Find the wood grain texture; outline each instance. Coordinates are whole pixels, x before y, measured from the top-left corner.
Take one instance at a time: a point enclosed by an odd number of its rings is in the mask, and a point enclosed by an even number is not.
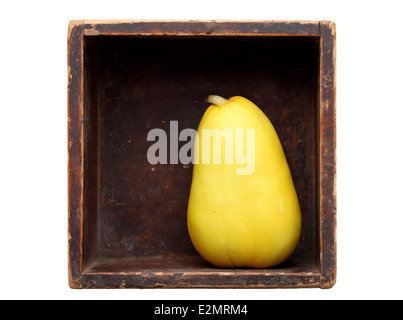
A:
[[[336,36],[335,24],[332,22],[321,22],[321,54],[320,105],[320,137],[319,141],[320,177],[320,238],[321,254],[320,258],[321,272],[321,288],[330,288],[335,284],[336,278],[336,110],[335,106],[336,90],[335,76],[336,58],[335,36]]]
[[[334,78],[335,54],[334,24],[327,22],[307,22],[153,21],[73,21],[69,29],[69,246],[69,279],[71,288],[208,287],[250,287],[263,288],[286,287],[330,287],[334,284],[336,256],[335,229],[335,86]],[[196,128],[206,108],[204,100],[208,94],[218,94],[227,97],[240,94],[255,102],[269,117],[278,133],[290,166],[302,210],[302,235],[296,251],[288,261],[275,268],[262,270],[248,269],[218,269],[203,261],[191,245],[186,226],[186,214],[192,171],[191,164],[150,165],[146,158],[147,150],[152,143],[146,140],[149,129],[161,128],[168,132],[170,121],[178,121],[180,131],[186,128]]]
[[[89,36],[94,35],[158,35],[173,35],[177,36],[186,35],[204,35],[213,36],[218,35],[233,36],[281,36],[285,35],[302,36],[320,36],[319,22],[307,21],[236,21],[180,21],[143,21],[139,20],[113,21],[106,21],[86,20],[84,23],[84,33]]]
[[[68,65],[69,69],[68,82],[68,153],[69,157],[68,162],[68,210],[69,214],[68,221],[68,243],[69,259],[68,263],[69,277],[69,282],[71,287],[80,287],[79,279],[80,279],[82,270],[83,220],[83,165],[84,157],[83,152],[84,118],[83,114],[84,110],[83,101],[84,92],[83,69],[83,22],[76,21],[72,21],[69,26],[68,41]]]

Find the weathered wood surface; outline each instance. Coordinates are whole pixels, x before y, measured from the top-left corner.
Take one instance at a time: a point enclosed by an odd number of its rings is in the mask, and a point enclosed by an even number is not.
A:
[[[335,80],[336,64],[336,31],[334,22],[320,22],[321,38],[321,46],[320,50],[321,54],[320,63],[321,76],[320,81],[320,109],[319,126],[320,130],[319,143],[320,196],[319,200],[320,220],[320,244],[321,288],[330,288],[335,284],[336,278],[336,105],[336,84]]]
[[[69,27],[69,245],[69,281],[72,288],[161,287],[316,287],[329,288],[335,283],[336,262],[335,113],[335,30],[333,22],[200,22],[74,21]],[[145,157],[150,143],[146,141],[147,132],[153,128],[162,128],[169,132],[169,120],[179,120],[179,129],[196,128],[206,107],[204,99],[211,92],[225,96],[243,95],[255,102],[271,119],[283,144],[300,200],[303,218],[302,236],[296,251],[289,261],[276,268],[264,270],[243,269],[227,270],[215,268],[205,263],[194,250],[187,235],[186,213],[192,166],[172,165],[150,165]],[[224,50],[235,53],[229,56]]]

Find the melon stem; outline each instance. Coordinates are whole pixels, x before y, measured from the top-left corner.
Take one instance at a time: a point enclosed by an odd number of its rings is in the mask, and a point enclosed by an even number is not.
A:
[[[228,100],[220,96],[216,95],[209,95],[206,100],[208,103],[213,104],[217,106],[219,106],[225,104]]]

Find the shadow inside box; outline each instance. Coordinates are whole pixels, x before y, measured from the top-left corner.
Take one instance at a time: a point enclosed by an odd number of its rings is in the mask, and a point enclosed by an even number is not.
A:
[[[98,37],[85,38],[86,145],[85,182],[85,204],[88,214],[85,219],[84,270],[91,261],[104,261],[108,257],[109,264],[118,267],[121,260],[134,267],[144,263],[158,266],[159,260],[167,259],[166,265],[180,264],[190,266],[194,258],[194,250],[187,233],[186,214],[192,175],[192,165],[152,164],[147,161],[147,151],[153,142],[146,141],[148,132],[159,127],[169,134],[171,121],[177,121],[179,131],[188,128],[196,129],[207,106],[204,100],[208,94],[218,91],[224,96],[241,95],[248,97],[261,107],[276,128],[290,166],[301,206],[303,223],[301,239],[295,254],[299,262],[317,254],[317,131],[318,57],[318,39],[299,37],[143,37]],[[179,141],[179,148],[185,143]]]

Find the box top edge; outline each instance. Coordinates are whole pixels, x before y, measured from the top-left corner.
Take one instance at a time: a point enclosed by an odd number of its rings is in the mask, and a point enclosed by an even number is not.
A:
[[[213,36],[218,35],[255,35],[259,36],[266,35],[281,35],[288,36],[292,35],[301,36],[320,36],[320,21],[285,20],[83,20],[84,36],[103,35],[178,35],[209,35]]]
[[[318,25],[322,20],[252,20],[254,19],[248,20],[239,19],[241,20],[233,19],[234,20],[228,19],[90,19],[88,20],[80,20],[84,24],[88,24],[92,25],[97,24],[116,24],[127,23],[131,24],[140,23],[277,23],[283,23],[285,24],[290,23],[309,24]],[[72,21],[78,21],[77,19]]]

